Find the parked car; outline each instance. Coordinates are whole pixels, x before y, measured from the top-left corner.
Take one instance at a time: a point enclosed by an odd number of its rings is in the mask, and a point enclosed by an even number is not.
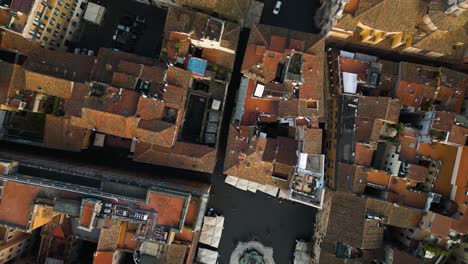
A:
[[[145,23],[145,18],[141,16],[137,16],[136,19],[136,21],[141,23]]]
[[[281,1],[277,1],[273,10],[273,14],[277,15],[278,14],[279,14],[282,3]]]
[[[74,50],[74,54],[80,54],[81,49],[79,48],[75,48]]]
[[[94,55],[94,51],[92,50],[88,50],[87,56],[88,55],[89,56],[93,56]]]

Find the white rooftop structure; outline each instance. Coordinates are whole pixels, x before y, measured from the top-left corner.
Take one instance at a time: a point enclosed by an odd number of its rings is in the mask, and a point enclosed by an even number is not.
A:
[[[358,78],[357,74],[353,73],[345,72],[342,73],[343,81],[343,85],[344,93],[355,94],[357,90],[357,86]]]
[[[86,13],[85,11],[84,18],[85,20],[90,22],[96,24],[100,25],[101,24],[105,14],[106,8],[97,4],[90,2],[89,2],[87,6]]]
[[[222,234],[224,226],[224,217],[220,216],[212,217],[205,216],[204,218],[204,222],[202,228],[199,242],[213,247],[218,249],[219,244]]]
[[[257,84],[254,92],[254,96],[257,97],[261,98],[263,96],[264,88],[265,90],[265,85],[258,83]]]
[[[217,251],[213,251],[208,249],[203,248],[199,248],[198,251],[197,257],[197,261],[204,264],[215,264],[217,263],[218,253]]]

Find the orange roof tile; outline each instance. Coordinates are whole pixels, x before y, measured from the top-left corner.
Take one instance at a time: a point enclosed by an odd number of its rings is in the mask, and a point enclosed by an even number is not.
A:
[[[468,189],[468,146],[464,146],[462,152],[456,183],[457,188],[455,196],[453,200],[459,204],[461,205],[468,201],[468,197],[467,193]]]
[[[198,216],[200,204],[200,199],[199,199],[195,197],[191,197],[185,220],[184,225],[188,226],[192,226],[196,223]]]
[[[161,101],[150,98],[140,97],[139,101],[138,102],[136,113],[139,117],[145,120],[156,119],[162,119],[164,111],[165,104]]]
[[[2,198],[0,201],[0,221],[6,224],[10,224],[17,225],[27,228],[28,226],[29,217],[32,207],[31,207],[38,192],[39,188],[35,186],[18,183],[11,182],[7,181],[8,182],[4,182],[2,194]]]
[[[419,145],[418,153],[423,156],[431,158],[437,160],[441,160],[442,162],[433,190],[435,192],[445,196],[450,197],[451,189],[452,189],[451,182],[452,173],[454,168],[455,161],[457,154],[457,147],[450,145],[438,143],[424,143]]]
[[[413,181],[421,182],[425,182],[428,172],[428,168],[418,165],[414,164],[410,164],[410,167],[408,172],[406,176],[407,179]]]
[[[416,138],[413,137],[400,135],[399,140],[401,144],[400,154],[400,158],[404,161],[411,162],[416,162],[417,154],[417,143],[418,145]]]
[[[126,117],[119,115],[95,110],[86,108],[83,108],[82,113],[82,118],[71,116],[71,124],[78,127],[89,129],[95,129],[100,132],[108,134],[125,138],[133,138],[134,134],[134,129],[137,127],[138,119],[134,117]]]
[[[463,127],[456,125],[452,125],[449,136],[448,141],[454,143],[462,145],[466,145],[468,136],[468,128]]]
[[[286,46],[287,38],[282,36],[280,36],[272,35],[270,41],[270,46],[269,48],[273,51],[281,53],[283,52]]]
[[[435,234],[443,238],[444,238],[448,237],[449,231],[451,227],[452,221],[451,217],[444,216],[440,214],[434,213],[434,218],[430,229],[431,233]]]
[[[177,134],[177,126],[173,124],[160,120],[152,119],[154,120],[140,120],[138,125],[139,127],[135,129],[135,134],[138,139],[143,142],[154,144],[164,147],[172,147],[175,142]]]
[[[389,189],[391,192],[388,196],[388,201],[420,209],[424,208],[427,200],[427,193],[422,193],[414,192],[409,190],[406,181],[400,178],[392,176],[390,180],[390,184]]]
[[[192,230],[189,228],[184,227],[182,231],[182,232],[176,234],[175,237],[176,240],[181,241],[191,242],[193,240],[194,234],[193,230]]]
[[[289,42],[289,49],[293,49],[297,51],[304,52],[305,42],[304,40],[292,39],[290,39]]]
[[[112,264],[113,262],[113,260],[114,252],[106,251],[97,251],[94,255],[94,257],[93,264]]]
[[[120,88],[131,89],[134,90],[138,81],[138,77],[133,76],[125,73],[118,72],[114,72],[111,85]]]
[[[70,81],[58,78],[29,71],[25,71],[25,78],[26,84],[25,88],[39,93],[42,93],[66,99],[71,99],[72,91],[74,83]]]
[[[86,136],[86,134],[84,130],[76,126],[72,126],[70,118],[58,117],[54,115],[46,115],[46,121],[44,131],[44,146],[48,148],[58,149],[70,151],[80,151],[85,147],[83,146]]]
[[[367,176],[367,182],[385,187],[386,189],[389,185],[389,182],[391,178],[391,175],[385,172],[376,170],[369,170]]]
[[[254,90],[255,86],[255,80],[249,79],[248,89],[247,90],[247,94],[244,106],[244,113],[242,117],[241,125],[245,126],[252,125],[256,124],[258,114],[266,114],[276,116],[278,115],[279,105],[279,101],[275,100],[258,99],[253,97]]]
[[[372,159],[373,157],[374,149],[370,147],[365,144],[357,143],[355,146],[355,164],[369,167],[370,166],[371,166]]]
[[[361,80],[366,80],[366,72],[370,65],[368,62],[360,61],[352,59],[341,57],[339,59],[340,71],[343,72],[354,73],[358,75],[358,79]]]
[[[417,83],[412,83],[407,81],[401,80],[398,85],[396,90],[395,97],[399,99],[404,106],[411,106],[416,108],[420,107],[422,103],[423,103],[429,99],[434,97],[435,92],[435,88],[431,86],[426,86],[425,84]]]
[[[157,224],[172,227],[177,227],[181,224],[180,222],[182,215],[185,200],[182,198],[152,191],[150,190],[147,203],[141,205],[142,209],[149,210],[154,209],[158,215]]]
[[[155,66],[149,66],[145,65],[142,70],[140,78],[141,80],[148,81],[154,83],[154,85],[158,84],[163,83],[165,75],[166,75],[167,67],[166,65],[159,65],[159,64]]]
[[[93,204],[89,202],[87,202],[82,205],[82,206],[80,214],[81,214],[80,220],[80,224],[83,226],[88,227],[91,225],[91,220],[93,213]]]
[[[140,76],[145,65],[132,62],[125,60],[120,60],[117,67],[117,72],[126,73],[126,74],[138,77]]]
[[[435,119],[434,120],[432,126],[432,128],[444,131],[450,131],[451,128],[454,123],[455,119],[455,113],[451,112],[443,111],[436,111]]]
[[[313,129],[315,128],[307,129],[307,127],[304,131],[304,135],[303,150],[305,153],[312,154],[322,154],[322,129]]]

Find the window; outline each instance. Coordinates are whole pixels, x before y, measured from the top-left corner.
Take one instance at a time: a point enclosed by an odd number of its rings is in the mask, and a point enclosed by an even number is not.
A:
[[[412,141],[410,144],[409,142],[409,147],[412,148],[414,148],[415,145]]]

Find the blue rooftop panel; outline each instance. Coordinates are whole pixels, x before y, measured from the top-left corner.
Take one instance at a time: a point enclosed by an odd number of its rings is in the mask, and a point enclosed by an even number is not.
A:
[[[192,57],[191,59],[190,57],[188,64],[187,69],[195,74],[204,75],[206,70],[207,65],[207,61],[199,58]]]

